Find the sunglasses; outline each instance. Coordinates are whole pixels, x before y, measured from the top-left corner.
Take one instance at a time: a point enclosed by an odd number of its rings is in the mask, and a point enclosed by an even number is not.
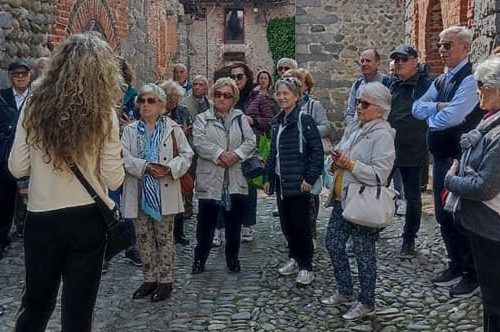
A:
[[[443,47],[446,50],[450,50],[452,48],[453,42],[445,42],[441,43],[439,42],[435,45],[439,48]]]
[[[241,80],[245,77],[245,74],[241,73],[240,74],[232,75],[230,75],[230,78],[234,80],[240,81]]]
[[[29,72],[27,71],[19,71],[15,72],[10,72],[10,76],[15,77],[24,77],[28,76]]]
[[[375,105],[371,103],[360,99],[356,99],[356,104],[361,106],[361,109],[365,109],[369,107],[371,105]]]
[[[139,97],[138,99],[137,97],[137,104],[141,105],[148,104],[153,105],[157,103],[157,100],[154,98],[143,98]]]
[[[398,57],[394,59],[394,62],[397,63],[406,63],[411,59],[413,59],[413,57]]]
[[[229,93],[230,92],[225,92],[223,93],[219,91],[215,91],[214,94],[214,98],[217,99],[218,99],[222,97],[225,99],[232,99],[234,97],[233,94]]]
[[[278,66],[278,71],[286,71],[291,69],[291,67],[280,66],[279,68]]]

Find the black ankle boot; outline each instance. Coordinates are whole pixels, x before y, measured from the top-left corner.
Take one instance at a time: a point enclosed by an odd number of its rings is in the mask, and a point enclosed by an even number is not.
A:
[[[155,290],[151,297],[151,302],[156,302],[163,301],[170,297],[171,293],[172,293],[173,287],[172,283],[159,283],[157,288]]]
[[[199,274],[204,272],[205,268],[205,263],[200,260],[196,260],[193,262],[192,269],[192,274]]]
[[[184,233],[184,223],[183,216],[182,214],[178,214],[175,218],[174,225],[174,235],[175,243],[178,244],[176,243],[183,245],[189,245],[190,243]]]
[[[155,282],[145,282],[141,284],[141,285],[133,294],[132,298],[135,299],[139,299],[145,297],[150,294],[154,292],[157,287],[157,283]]]
[[[226,258],[227,265],[230,271],[233,272],[240,272],[241,270],[240,264],[238,259],[236,258]]]

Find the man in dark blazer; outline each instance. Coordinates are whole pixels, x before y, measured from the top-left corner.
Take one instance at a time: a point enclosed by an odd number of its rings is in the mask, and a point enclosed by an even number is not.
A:
[[[9,235],[12,224],[17,190],[16,181],[11,175],[7,168],[7,162],[9,154],[13,141],[19,115],[26,101],[29,94],[29,89],[31,69],[27,62],[16,60],[9,64],[8,68],[8,72],[12,87],[0,90],[0,189],[0,259],[3,257],[7,248],[10,243],[10,237]]]

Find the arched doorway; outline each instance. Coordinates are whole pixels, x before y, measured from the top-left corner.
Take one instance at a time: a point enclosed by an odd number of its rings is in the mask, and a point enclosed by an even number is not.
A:
[[[443,72],[443,65],[438,52],[437,43],[439,39],[439,34],[443,29],[443,21],[441,5],[441,1],[435,0],[430,0],[427,8],[425,26],[425,41],[423,53],[422,55],[429,66],[432,73],[435,74],[439,74]]]

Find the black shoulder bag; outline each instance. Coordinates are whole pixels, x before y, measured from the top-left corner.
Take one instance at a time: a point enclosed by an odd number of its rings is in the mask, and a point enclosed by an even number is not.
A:
[[[105,224],[106,239],[105,260],[110,260],[118,253],[129,248],[132,244],[132,235],[126,228],[120,209],[115,205],[112,210],[108,206],[96,192],[75,164],[73,164],[69,167],[76,177],[92,198],[93,198]]]

